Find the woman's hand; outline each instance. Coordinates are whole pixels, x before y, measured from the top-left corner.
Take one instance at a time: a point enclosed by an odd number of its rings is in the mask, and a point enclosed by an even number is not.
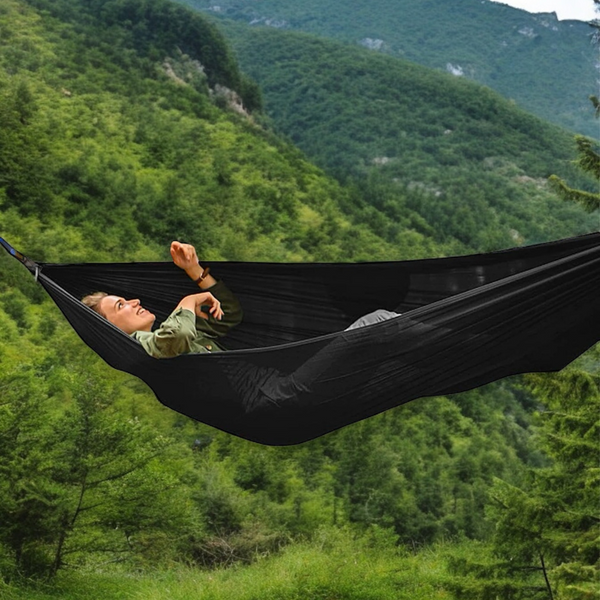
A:
[[[201,310],[202,306],[209,306],[209,312],[215,319],[221,320],[224,313],[221,307],[220,301],[210,292],[205,292],[203,293],[195,294],[196,300],[196,307],[195,311],[196,315],[207,320],[209,316]]]
[[[206,289],[211,287],[217,282],[208,272],[208,268],[205,270],[199,263],[196,251],[194,246],[176,241],[173,241],[170,249],[171,255],[175,264],[186,272],[189,277],[194,281],[198,280],[202,277],[198,284],[201,289]]]
[[[185,244],[177,241],[173,241],[170,248],[170,252],[174,263],[189,274],[190,272],[199,270],[199,263],[195,248],[190,244]]]
[[[219,301],[211,292],[202,292],[204,293],[195,294],[184,297],[176,308],[185,308],[195,313],[199,317],[206,319],[210,316],[201,310],[203,306],[207,306],[209,309],[209,314],[213,316],[216,320],[221,320],[224,314]]]

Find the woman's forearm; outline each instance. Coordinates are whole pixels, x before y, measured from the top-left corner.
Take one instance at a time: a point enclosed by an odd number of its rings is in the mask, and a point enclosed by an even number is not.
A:
[[[170,250],[171,255],[175,264],[186,272],[189,277],[202,289],[207,289],[215,285],[216,281],[208,272],[209,271],[200,265],[195,248],[190,244],[182,243],[177,241],[173,241]]]
[[[183,297],[175,309],[183,308],[189,310],[195,314],[196,312],[196,301],[193,295]]]

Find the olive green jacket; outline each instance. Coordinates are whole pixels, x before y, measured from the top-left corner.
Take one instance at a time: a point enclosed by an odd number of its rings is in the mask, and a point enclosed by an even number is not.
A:
[[[215,340],[226,335],[230,329],[242,321],[242,309],[237,299],[223,282],[219,281],[214,285],[201,291],[210,291],[220,302],[224,314],[220,321],[209,314],[207,319],[197,318],[194,312],[183,308],[176,309],[156,330],[150,332],[144,331],[136,331],[131,336],[143,345],[147,353],[156,358],[166,358],[188,353],[201,353],[221,351],[226,349]]]

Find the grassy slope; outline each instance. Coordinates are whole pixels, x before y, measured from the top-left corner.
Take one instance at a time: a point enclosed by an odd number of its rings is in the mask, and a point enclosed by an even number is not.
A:
[[[259,560],[254,566],[205,572],[180,567],[175,570],[136,575],[115,573],[103,575],[93,574],[83,576],[76,574],[63,575],[54,587],[23,590],[9,587],[2,589],[4,600],[83,600],[91,597],[112,600],[127,598],[131,600],[244,600],[334,600],[450,600],[455,597],[443,581],[449,579],[447,568],[447,547],[438,547],[412,554],[391,547],[385,548],[371,546],[339,532],[336,540],[323,540],[319,543],[298,545],[284,551],[281,556]]]

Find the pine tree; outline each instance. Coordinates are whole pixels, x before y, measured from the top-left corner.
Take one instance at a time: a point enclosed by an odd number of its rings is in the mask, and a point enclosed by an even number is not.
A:
[[[477,553],[458,554],[451,559],[450,569],[454,576],[448,584],[460,599],[479,600],[587,600],[598,597],[600,578],[598,567],[600,563],[600,493],[600,374],[597,369],[600,347],[584,356],[594,367],[594,373],[572,367],[556,375],[534,374],[526,376],[527,386],[546,407],[537,414],[539,447],[544,450],[548,461],[548,466],[529,470],[529,482],[519,487],[498,479],[491,490],[488,517],[496,525],[490,552],[481,547]]]
[[[0,341],[0,389],[3,395],[0,401],[0,579],[51,578],[63,567],[95,562],[150,561],[155,563],[176,553],[172,549],[182,532],[196,533],[195,513],[186,487],[180,479],[188,470],[186,449],[135,419],[128,419],[114,406],[115,387],[94,374],[64,373],[57,366],[51,379],[42,377],[43,366],[31,364]],[[63,407],[58,408],[67,384],[70,397]],[[12,327],[0,310],[0,325]],[[53,398],[50,391],[62,389]],[[30,348],[23,339],[21,347]]]
[[[573,202],[578,202],[584,207],[586,211],[591,212],[600,208],[600,192],[596,193],[571,188],[561,179],[557,175],[552,175],[549,179],[550,184],[562,199]],[[576,136],[575,140],[578,150],[579,156],[576,163],[582,170],[594,176],[598,181],[600,186],[600,156],[595,150],[593,141],[583,136]],[[600,111],[600,105],[597,98],[591,97],[596,107],[596,116]]]
[[[537,396],[543,399],[548,408],[539,415],[541,425],[540,436],[542,445],[553,464],[545,468],[533,470],[531,474],[531,488],[526,491],[498,482],[492,492],[493,506],[491,511],[496,520],[495,549],[497,555],[522,573],[539,572],[538,586],[547,588],[539,597],[569,600],[582,600],[595,597],[600,582],[597,566],[600,560],[600,549],[597,542],[600,535],[600,521],[598,495],[600,487],[600,471],[598,467],[600,422],[600,376],[581,370],[572,369],[553,376],[531,375],[528,379]]]
[[[576,163],[583,171],[590,174],[597,180],[599,184],[597,193],[574,189],[570,187],[561,179],[555,175],[550,176],[549,181],[551,185],[561,198],[568,201],[580,203],[584,207],[586,211],[591,212],[600,208],[600,156],[595,149],[595,145],[593,141],[583,136],[576,136],[575,140],[578,150],[579,156]],[[600,45],[600,19],[596,19],[589,25],[595,29],[593,41],[597,46]],[[600,102],[596,96],[590,96],[590,100],[594,106],[596,119],[600,116]],[[594,0],[597,12],[600,5],[600,0]]]

